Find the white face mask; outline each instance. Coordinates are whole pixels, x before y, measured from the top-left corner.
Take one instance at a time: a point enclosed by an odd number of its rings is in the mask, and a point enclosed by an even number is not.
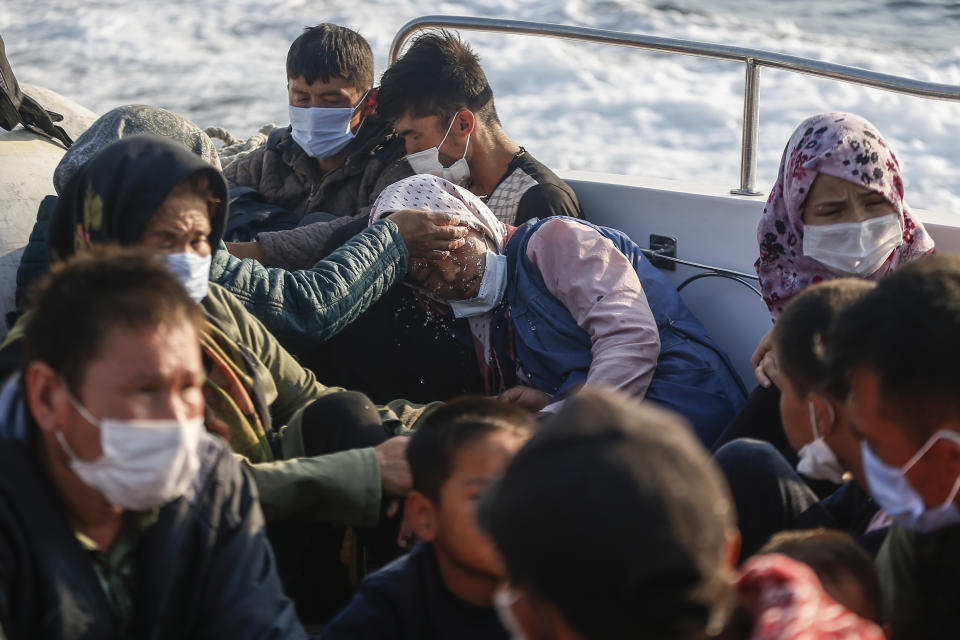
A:
[[[292,137],[307,155],[316,158],[328,158],[334,156],[351,142],[356,135],[351,129],[351,123],[357,107],[334,108],[330,107],[313,107],[305,108],[289,105],[289,111],[292,128]],[[366,95],[361,100],[361,104],[365,101]]]
[[[507,257],[487,250],[485,268],[476,297],[465,300],[447,300],[446,303],[452,308],[455,318],[467,318],[489,312],[502,300],[506,285]]]
[[[894,520],[907,529],[924,533],[955,525],[960,524],[960,507],[954,502],[960,487],[960,476],[956,479],[949,495],[943,503],[935,507],[927,508],[923,499],[910,484],[906,474],[929,450],[938,439],[946,439],[960,444],[960,434],[947,430],[942,430],[933,434],[924,445],[902,468],[890,467],[876,456],[865,440],[861,441],[863,466],[872,497]]]
[[[903,243],[903,232],[898,215],[894,213],[857,223],[842,223],[814,226],[804,225],[803,254],[819,262],[835,273],[852,276],[865,277],[874,273],[884,264],[891,252]]]
[[[838,484],[843,482],[844,469],[833,451],[825,441],[823,437],[819,435],[816,421],[815,404],[811,399],[809,403],[810,422],[814,437],[813,441],[804,446],[798,451],[799,461],[797,465],[797,471],[803,475],[812,479],[825,480]],[[833,407],[828,403],[831,424],[835,418]]]
[[[512,607],[519,597],[507,587],[503,587],[494,592],[493,603],[496,612],[501,623],[510,635],[511,640],[526,640],[520,625],[512,611]]]
[[[178,280],[183,284],[191,298],[198,303],[206,297],[208,292],[208,284],[211,265],[211,255],[202,257],[192,253],[175,253],[173,254],[165,254],[163,257],[169,269]]]
[[[60,431],[55,431],[58,441],[70,459],[70,468],[85,484],[101,492],[110,503],[128,510],[141,511],[167,503],[183,495],[198,476],[200,465],[200,441],[205,429],[202,417],[181,422],[174,420],[141,420],[97,419],[68,392],[71,401],[79,413],[89,422],[100,429],[102,456],[94,461],[80,460],[71,449]]]
[[[470,180],[470,169],[465,157],[469,148],[470,133],[467,137],[465,149],[462,157],[455,162],[449,167],[444,167],[439,160],[439,148],[446,140],[457,118],[458,113],[451,122],[440,144],[422,151],[407,155],[406,158],[415,174],[431,174],[447,180],[452,183],[462,186]]]

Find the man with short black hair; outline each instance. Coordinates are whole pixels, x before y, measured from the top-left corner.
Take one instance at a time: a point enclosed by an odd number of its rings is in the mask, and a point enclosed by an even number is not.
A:
[[[207,433],[204,427],[203,366],[198,338],[203,322],[202,312],[161,260],[132,250],[93,251],[54,268],[45,286],[39,291],[26,330],[23,374],[7,383],[0,395],[0,636],[14,640],[34,638],[306,638],[290,600],[282,592],[255,489],[224,441]]]
[[[406,144],[407,158],[415,173],[430,173],[467,187],[474,193],[486,199],[486,203],[502,222],[517,225],[530,219],[559,215],[582,217],[582,211],[576,195],[569,186],[508,136],[503,129],[495,108],[493,92],[480,65],[478,56],[456,35],[443,31],[420,35],[399,59],[385,71],[381,79],[378,112],[391,122]]]
[[[368,42],[355,31],[338,25],[324,23],[307,29],[291,44],[286,61],[287,84],[291,126],[272,132],[265,146],[241,155],[223,170],[231,187],[250,187],[261,192],[268,202],[293,211],[302,222],[307,214],[318,214],[304,220],[324,222],[319,226],[313,226],[307,236],[310,243],[319,244],[346,218],[356,216],[372,203],[383,186],[409,175],[409,166],[399,161],[404,153],[402,141],[393,133],[392,126],[375,115],[374,58]],[[258,257],[267,265],[293,269],[310,267],[321,258],[291,256],[283,237],[264,232],[257,236],[257,242],[231,245],[231,250],[240,257]]]
[[[938,255],[918,260],[882,278],[874,289],[843,311],[827,338],[836,395],[847,397],[846,407],[852,428],[861,441],[864,472],[875,500],[895,521],[877,559],[878,570],[895,636],[917,639],[949,637],[960,628],[960,506],[960,380],[956,363],[960,362],[960,257]]]

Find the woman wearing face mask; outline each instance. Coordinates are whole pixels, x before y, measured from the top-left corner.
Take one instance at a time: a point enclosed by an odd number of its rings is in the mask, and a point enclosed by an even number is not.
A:
[[[742,385],[726,357],[683,303],[672,285],[623,233],[573,218],[556,216],[515,227],[502,223],[476,195],[437,176],[417,175],[386,187],[374,205],[371,220],[395,211],[410,209],[458,214],[472,229],[464,245],[440,260],[412,260],[407,279],[420,291],[420,302],[429,306],[428,322],[437,324],[450,316],[467,319],[470,334],[458,337],[474,348],[487,392],[537,411],[556,409],[557,403],[583,386],[611,388],[667,406],[688,418],[702,441],[709,445],[744,400]]]
[[[303,525],[306,521],[372,527],[380,522],[387,495],[401,496],[408,490],[409,478],[403,455],[406,438],[397,437],[404,425],[398,417],[401,412],[407,425],[421,413],[420,408],[401,401],[379,408],[361,394],[319,384],[311,372],[303,368],[235,297],[208,280],[212,247],[218,243],[227,219],[226,184],[220,172],[176,143],[153,136],[130,136],[102,148],[65,186],[53,215],[48,238],[54,259],[61,259],[89,245],[112,243],[148,247],[163,259],[203,309],[208,323],[201,339],[206,377],[204,388],[206,426],[225,436],[253,475],[268,516],[291,521],[279,558],[282,577],[290,590],[289,577],[314,571],[303,579],[323,582],[331,573],[305,567],[304,559],[297,555],[298,545],[307,545],[313,558],[332,550],[331,557],[339,564],[339,540],[328,540]]]
[[[810,116],[797,127],[784,150],[776,183],[772,188],[758,227],[759,256],[756,265],[764,298],[775,321],[788,301],[810,284],[842,277],[858,277],[874,280],[905,263],[932,252],[935,244],[919,220],[912,215],[904,199],[903,181],[897,157],[876,128],[864,118],[850,113],[832,112]],[[760,385],[753,393],[743,411],[718,440],[717,446],[738,437],[752,437],[770,441],[794,461],[795,455],[784,439],[777,415],[777,368],[769,331],[761,340],[750,361]]]

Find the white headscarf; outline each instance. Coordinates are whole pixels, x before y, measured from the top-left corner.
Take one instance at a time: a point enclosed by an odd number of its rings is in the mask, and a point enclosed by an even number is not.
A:
[[[498,253],[503,253],[503,244],[506,233],[506,227],[476,195],[442,178],[427,174],[419,174],[404,179],[388,186],[380,193],[371,210],[369,223],[372,224],[385,216],[400,210],[409,209],[447,213],[460,216],[465,223],[479,231],[495,243]]]

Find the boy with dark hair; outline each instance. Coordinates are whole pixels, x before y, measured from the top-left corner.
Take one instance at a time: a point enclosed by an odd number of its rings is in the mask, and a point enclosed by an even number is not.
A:
[[[201,310],[161,260],[133,250],[95,250],[56,266],[38,291],[26,329],[22,375],[8,382],[0,394],[0,637],[14,640],[43,637],[60,639],[142,637],[173,638],[306,638],[290,600],[284,595],[266,536],[256,490],[225,442],[204,430],[203,364],[198,336],[204,323]]]
[[[405,163],[394,165],[403,155],[403,146],[390,125],[375,116],[374,59],[370,46],[361,35],[345,27],[324,23],[307,29],[291,45],[286,61],[287,81],[291,126],[271,132],[266,145],[240,156],[223,169],[231,187],[250,187],[261,192],[268,202],[293,211],[301,220],[308,214],[321,212],[327,215],[312,217],[328,222],[312,229],[310,242],[320,242],[340,224],[336,220],[357,215],[374,200],[382,187],[410,174]],[[282,241],[281,237],[265,232],[257,236],[257,242],[229,245],[238,257],[258,257],[267,265],[294,269],[311,267],[320,258],[299,260]]]
[[[582,217],[581,207],[574,191],[550,170],[507,136],[502,127],[495,108],[493,92],[480,65],[477,55],[457,36],[444,30],[420,35],[399,59],[384,72],[381,81],[378,111],[385,119],[390,120],[406,144],[407,158],[415,173],[431,173],[467,187],[476,194],[487,198],[486,202],[502,222],[515,226],[530,219],[559,215]]]
[[[874,498],[895,521],[877,559],[877,566],[895,636],[917,639],[955,636],[960,625],[960,498],[960,377],[957,366],[960,361],[960,257],[938,255],[916,261],[882,278],[875,288],[840,314],[828,336],[827,347],[834,376],[834,393],[845,398],[851,426],[861,443],[864,472]]]
[[[805,564],[813,569],[825,591],[838,602],[861,617],[881,624],[883,609],[882,595],[873,558],[846,532],[821,528],[809,530],[780,532],[776,534],[760,549],[759,554],[780,553]]]
[[[504,567],[489,538],[478,529],[475,519],[476,505],[481,495],[534,430],[535,420],[524,410],[489,398],[465,398],[452,401],[423,420],[406,449],[415,487],[406,502],[406,521],[420,540],[409,554],[365,579],[350,605],[325,628],[323,639],[355,638],[408,639],[436,638],[481,639],[509,637],[492,608],[494,590],[505,578]]]
[[[859,542],[875,554],[882,542],[888,521],[869,498],[860,460],[860,444],[850,429],[843,401],[827,391],[829,371],[825,358],[823,339],[832,322],[843,309],[870,291],[876,285],[861,279],[843,278],[811,286],[796,296],[784,310],[772,332],[773,349],[779,366],[780,412],[787,441],[799,454],[796,468],[770,443],[746,439],[733,440],[716,451],[715,458],[727,477],[740,517],[743,540],[742,557],[750,556],[777,531],[823,527],[842,529],[857,537]]]

